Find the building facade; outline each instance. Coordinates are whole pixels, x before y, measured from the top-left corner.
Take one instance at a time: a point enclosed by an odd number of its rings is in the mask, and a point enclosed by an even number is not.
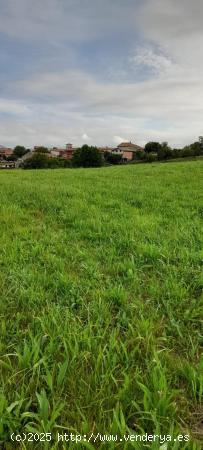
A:
[[[71,143],[67,143],[65,148],[63,148],[53,147],[50,151],[50,156],[53,157],[57,157],[70,160],[72,157],[73,153],[75,149],[72,145]]]
[[[141,147],[131,142],[124,142],[120,144],[113,150],[113,153],[116,153],[122,155],[122,160],[123,162],[127,162],[131,161],[136,158],[135,157],[137,152],[144,152],[144,149]]]
[[[0,146],[0,159],[4,159],[13,154],[13,149],[2,146]]]

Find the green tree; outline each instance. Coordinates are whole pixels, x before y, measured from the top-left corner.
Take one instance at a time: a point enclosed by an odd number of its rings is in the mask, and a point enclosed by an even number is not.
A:
[[[20,158],[30,150],[27,150],[24,146],[18,145],[14,148],[13,155],[15,156],[13,157]]]
[[[199,141],[195,142],[190,146],[194,153],[194,156],[199,156],[203,154],[203,141],[202,144],[200,139]]]
[[[84,145],[80,148],[79,148],[73,153],[72,162],[73,167],[99,167],[103,165],[103,159],[102,155],[96,147],[85,145]]]
[[[161,144],[157,142],[148,142],[145,146],[145,152],[150,153],[158,153],[158,152],[161,148]]]
[[[199,156],[203,154],[203,147],[200,141],[196,141],[198,142],[195,142],[190,145],[184,147],[181,151],[181,156],[184,157]]]
[[[173,152],[171,148],[169,146],[167,142],[163,142],[160,147],[160,149],[159,149],[157,154],[158,158],[158,160],[162,160],[171,159],[173,156]]]

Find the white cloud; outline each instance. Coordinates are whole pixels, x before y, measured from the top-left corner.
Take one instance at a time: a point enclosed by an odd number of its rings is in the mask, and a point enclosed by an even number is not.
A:
[[[159,46],[163,49],[180,65],[188,69],[203,70],[203,29],[202,25],[203,5],[202,0],[196,0],[192,2],[189,0],[182,0],[178,3],[177,0],[147,0],[140,11],[139,18],[136,25],[142,30],[144,30],[145,38]]]
[[[41,46],[45,42],[55,46],[63,43],[65,59],[72,44],[85,41],[97,45],[105,37],[105,45],[111,47],[111,36],[118,31],[127,40],[134,29],[139,33],[138,46],[135,36],[125,61],[122,76],[117,76],[117,83],[114,83],[101,74],[98,78],[94,72],[94,63],[88,69],[78,70],[77,63],[72,70],[57,66],[54,72],[45,67],[43,72],[38,71],[22,79],[11,82],[7,81],[1,86],[3,94],[0,103],[0,112],[5,113],[0,123],[1,143],[9,144],[21,142],[28,146],[40,143],[47,145],[63,145],[67,140],[77,145],[91,137],[91,142],[100,145],[112,145],[124,140],[131,140],[141,144],[152,139],[169,141],[171,145],[178,146],[197,139],[203,132],[202,118],[203,114],[203,29],[202,24],[203,4],[202,0],[180,0],[146,0],[139,3],[129,0],[106,0],[102,2],[98,0],[38,0],[34,2],[30,0],[1,0],[0,31],[23,42],[30,40]],[[134,77],[129,81],[125,75],[129,68],[127,61],[130,55],[134,70]],[[112,73],[116,72],[114,65],[108,61],[107,71]],[[143,71],[143,79],[136,77],[140,67]],[[16,115],[15,122],[12,114]]]
[[[12,86],[8,83],[7,89],[15,99],[13,103],[26,105],[27,111],[32,112],[26,115],[22,113],[15,125],[10,121],[1,121],[1,136],[6,135],[6,128],[9,136],[16,133],[26,145],[37,143],[49,145],[63,145],[67,140],[77,145],[91,137],[91,142],[100,145],[112,145],[122,141],[131,140],[141,144],[153,138],[157,140],[167,140],[174,146],[182,145],[197,138],[202,132],[203,99],[202,78],[194,73],[184,79],[184,74],[176,72],[169,75],[155,78],[141,82],[129,83],[112,83],[100,82],[93,77],[78,71],[74,73],[66,71],[63,73],[47,74],[22,81],[19,88],[19,82]],[[20,92],[22,98],[18,98]],[[27,126],[33,132],[28,131]]]
[[[121,143],[122,142],[126,141],[126,139],[122,137],[118,136],[114,135],[116,136],[113,136],[113,142],[117,145]]]
[[[91,140],[91,138],[85,133],[83,133],[82,138],[82,140],[87,142]]]
[[[148,46],[139,47],[137,48],[134,56],[130,57],[130,62],[132,62],[135,66],[139,67],[148,68],[156,75],[164,75],[168,73],[172,68],[173,64],[171,59],[165,55],[161,49],[154,50],[153,48],[148,45]]]

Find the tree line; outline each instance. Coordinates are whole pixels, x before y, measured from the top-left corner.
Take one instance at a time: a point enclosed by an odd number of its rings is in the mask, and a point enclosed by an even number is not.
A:
[[[104,165],[115,165],[123,163],[123,159],[122,154],[109,153],[107,151],[102,154],[96,146],[83,145],[83,146],[75,150],[71,159],[71,160],[64,159],[59,157],[53,158],[50,157],[48,148],[42,146],[37,148],[30,157],[24,160],[21,166],[25,169],[54,168],[65,167],[100,167]],[[144,151],[139,151],[135,152],[132,162],[130,163],[143,162],[165,161],[180,158],[192,158],[200,156],[203,156],[203,137],[199,137],[199,140],[181,149],[171,148],[167,142],[148,142],[145,146]],[[6,158],[7,160],[14,161],[22,157],[31,150],[19,145],[13,150],[13,155]]]
[[[167,142],[160,143],[158,142],[148,142],[145,146],[145,154],[140,157],[146,160],[153,161],[159,160],[160,161],[180,158],[193,157],[199,156],[203,155],[203,137],[199,137],[199,140],[191,144],[186,146],[181,149],[173,149],[169,146]]]

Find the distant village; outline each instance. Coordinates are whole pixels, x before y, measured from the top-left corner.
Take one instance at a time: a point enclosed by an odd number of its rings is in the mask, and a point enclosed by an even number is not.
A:
[[[32,149],[26,149],[24,146],[18,145],[13,149],[0,145],[0,169],[31,168],[46,168],[69,167],[98,167],[103,165],[107,165],[144,162],[149,163],[158,161],[162,161],[192,158],[203,158],[203,138],[201,135],[197,141],[178,149],[170,147],[167,142],[148,142],[144,148],[130,141],[126,142],[122,142],[116,147],[99,147],[84,145],[81,147],[74,147],[71,143],[67,143],[64,148],[58,147],[49,148],[42,146],[36,146]]]
[[[16,159],[14,149],[5,147],[0,144],[0,168],[16,168],[20,167],[23,163],[34,155],[43,146],[36,146],[32,149],[27,150],[25,154],[21,156]],[[143,148],[131,142],[122,142],[116,147],[97,147],[100,153],[103,154],[107,153],[111,154],[120,155],[122,163],[133,161],[134,157],[137,152],[144,152]],[[67,143],[65,148],[57,147],[53,147],[48,149],[47,156],[51,158],[60,158],[66,160],[71,160],[75,151],[76,151],[78,147],[74,147],[71,143]]]

